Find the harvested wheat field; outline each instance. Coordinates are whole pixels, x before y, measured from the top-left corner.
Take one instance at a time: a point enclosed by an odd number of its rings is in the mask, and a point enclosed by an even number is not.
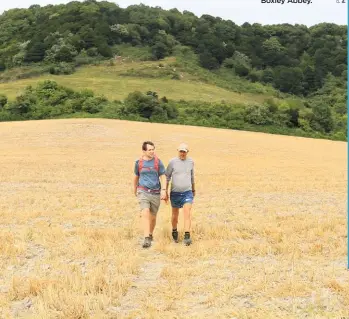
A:
[[[349,317],[349,278],[347,268],[347,202],[346,143],[338,142],[217,129],[94,119],[72,119],[1,123],[0,128],[0,308],[1,318],[257,318],[330,318]],[[193,210],[193,246],[171,243],[170,207],[163,203],[160,209],[152,248],[143,251],[138,203],[132,192],[133,164],[141,153],[141,143],[148,139],[155,141],[157,154],[166,164],[175,154],[179,142],[187,142],[191,148],[190,156],[195,160],[197,193]],[[181,214],[179,232],[182,228]]]

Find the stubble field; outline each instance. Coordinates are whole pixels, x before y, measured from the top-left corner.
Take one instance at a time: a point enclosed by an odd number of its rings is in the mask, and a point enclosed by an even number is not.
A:
[[[0,318],[266,318],[332,318],[349,317],[349,279],[347,267],[347,143],[339,142],[205,128],[94,119],[75,119],[0,123]],[[132,192],[133,164],[141,154],[141,143],[148,139],[155,142],[157,155],[166,163],[176,155],[176,147],[181,142],[187,142],[191,149],[189,154],[195,161],[197,193],[193,210],[192,236],[193,246],[171,243],[170,207],[162,202],[154,235],[155,241],[150,250],[143,250],[138,203]],[[180,233],[183,220],[180,214]]]

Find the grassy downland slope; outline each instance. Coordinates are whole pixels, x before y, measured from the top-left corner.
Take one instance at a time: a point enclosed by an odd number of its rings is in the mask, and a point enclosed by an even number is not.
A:
[[[108,99],[115,100],[121,100],[127,97],[130,92],[137,90],[144,92],[149,90],[155,91],[161,96],[165,96],[170,99],[179,100],[195,100],[211,102],[224,100],[235,104],[246,103],[262,102],[270,96],[269,94],[246,93],[239,93],[208,83],[200,82],[200,76],[184,72],[178,72],[174,64],[176,58],[168,58],[161,63],[164,67],[159,67],[159,62],[140,61],[120,60],[116,60],[113,65],[103,64],[95,66],[85,66],[78,69],[74,74],[57,76],[46,74],[36,77],[4,83],[0,83],[0,92],[6,95],[11,99],[22,93],[26,86],[30,85],[35,86],[40,81],[48,79],[54,80],[61,85],[77,90],[85,89],[85,88],[93,90],[96,94],[105,95]],[[179,79],[173,79],[173,77],[179,77]]]

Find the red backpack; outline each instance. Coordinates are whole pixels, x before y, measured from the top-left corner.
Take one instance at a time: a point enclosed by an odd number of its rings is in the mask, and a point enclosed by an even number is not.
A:
[[[157,156],[155,154],[154,156],[154,168],[159,174],[159,160]],[[140,174],[143,167],[143,163],[144,161],[142,157],[139,159],[138,166],[138,170],[139,174]],[[150,171],[150,168],[149,169]]]

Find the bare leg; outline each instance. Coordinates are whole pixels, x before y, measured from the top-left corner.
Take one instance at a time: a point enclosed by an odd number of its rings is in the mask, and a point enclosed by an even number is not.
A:
[[[154,215],[150,213],[149,218],[150,216],[150,233],[149,231],[148,236],[149,234],[153,234],[156,224],[156,215]]]
[[[172,237],[175,242],[178,243],[178,233],[177,229],[178,221],[179,212],[179,208],[176,208],[172,207],[172,221],[171,219],[172,225]],[[173,231],[174,230],[176,231]]]
[[[172,206],[172,227],[173,229],[177,229],[178,220],[179,212],[179,208],[173,208]]]
[[[190,232],[191,228],[191,212],[192,204],[186,204],[183,206],[184,218],[184,231],[186,232]]]
[[[148,237],[150,233],[150,226],[151,216],[149,208],[147,208],[142,210],[142,217],[143,223],[144,237]]]

